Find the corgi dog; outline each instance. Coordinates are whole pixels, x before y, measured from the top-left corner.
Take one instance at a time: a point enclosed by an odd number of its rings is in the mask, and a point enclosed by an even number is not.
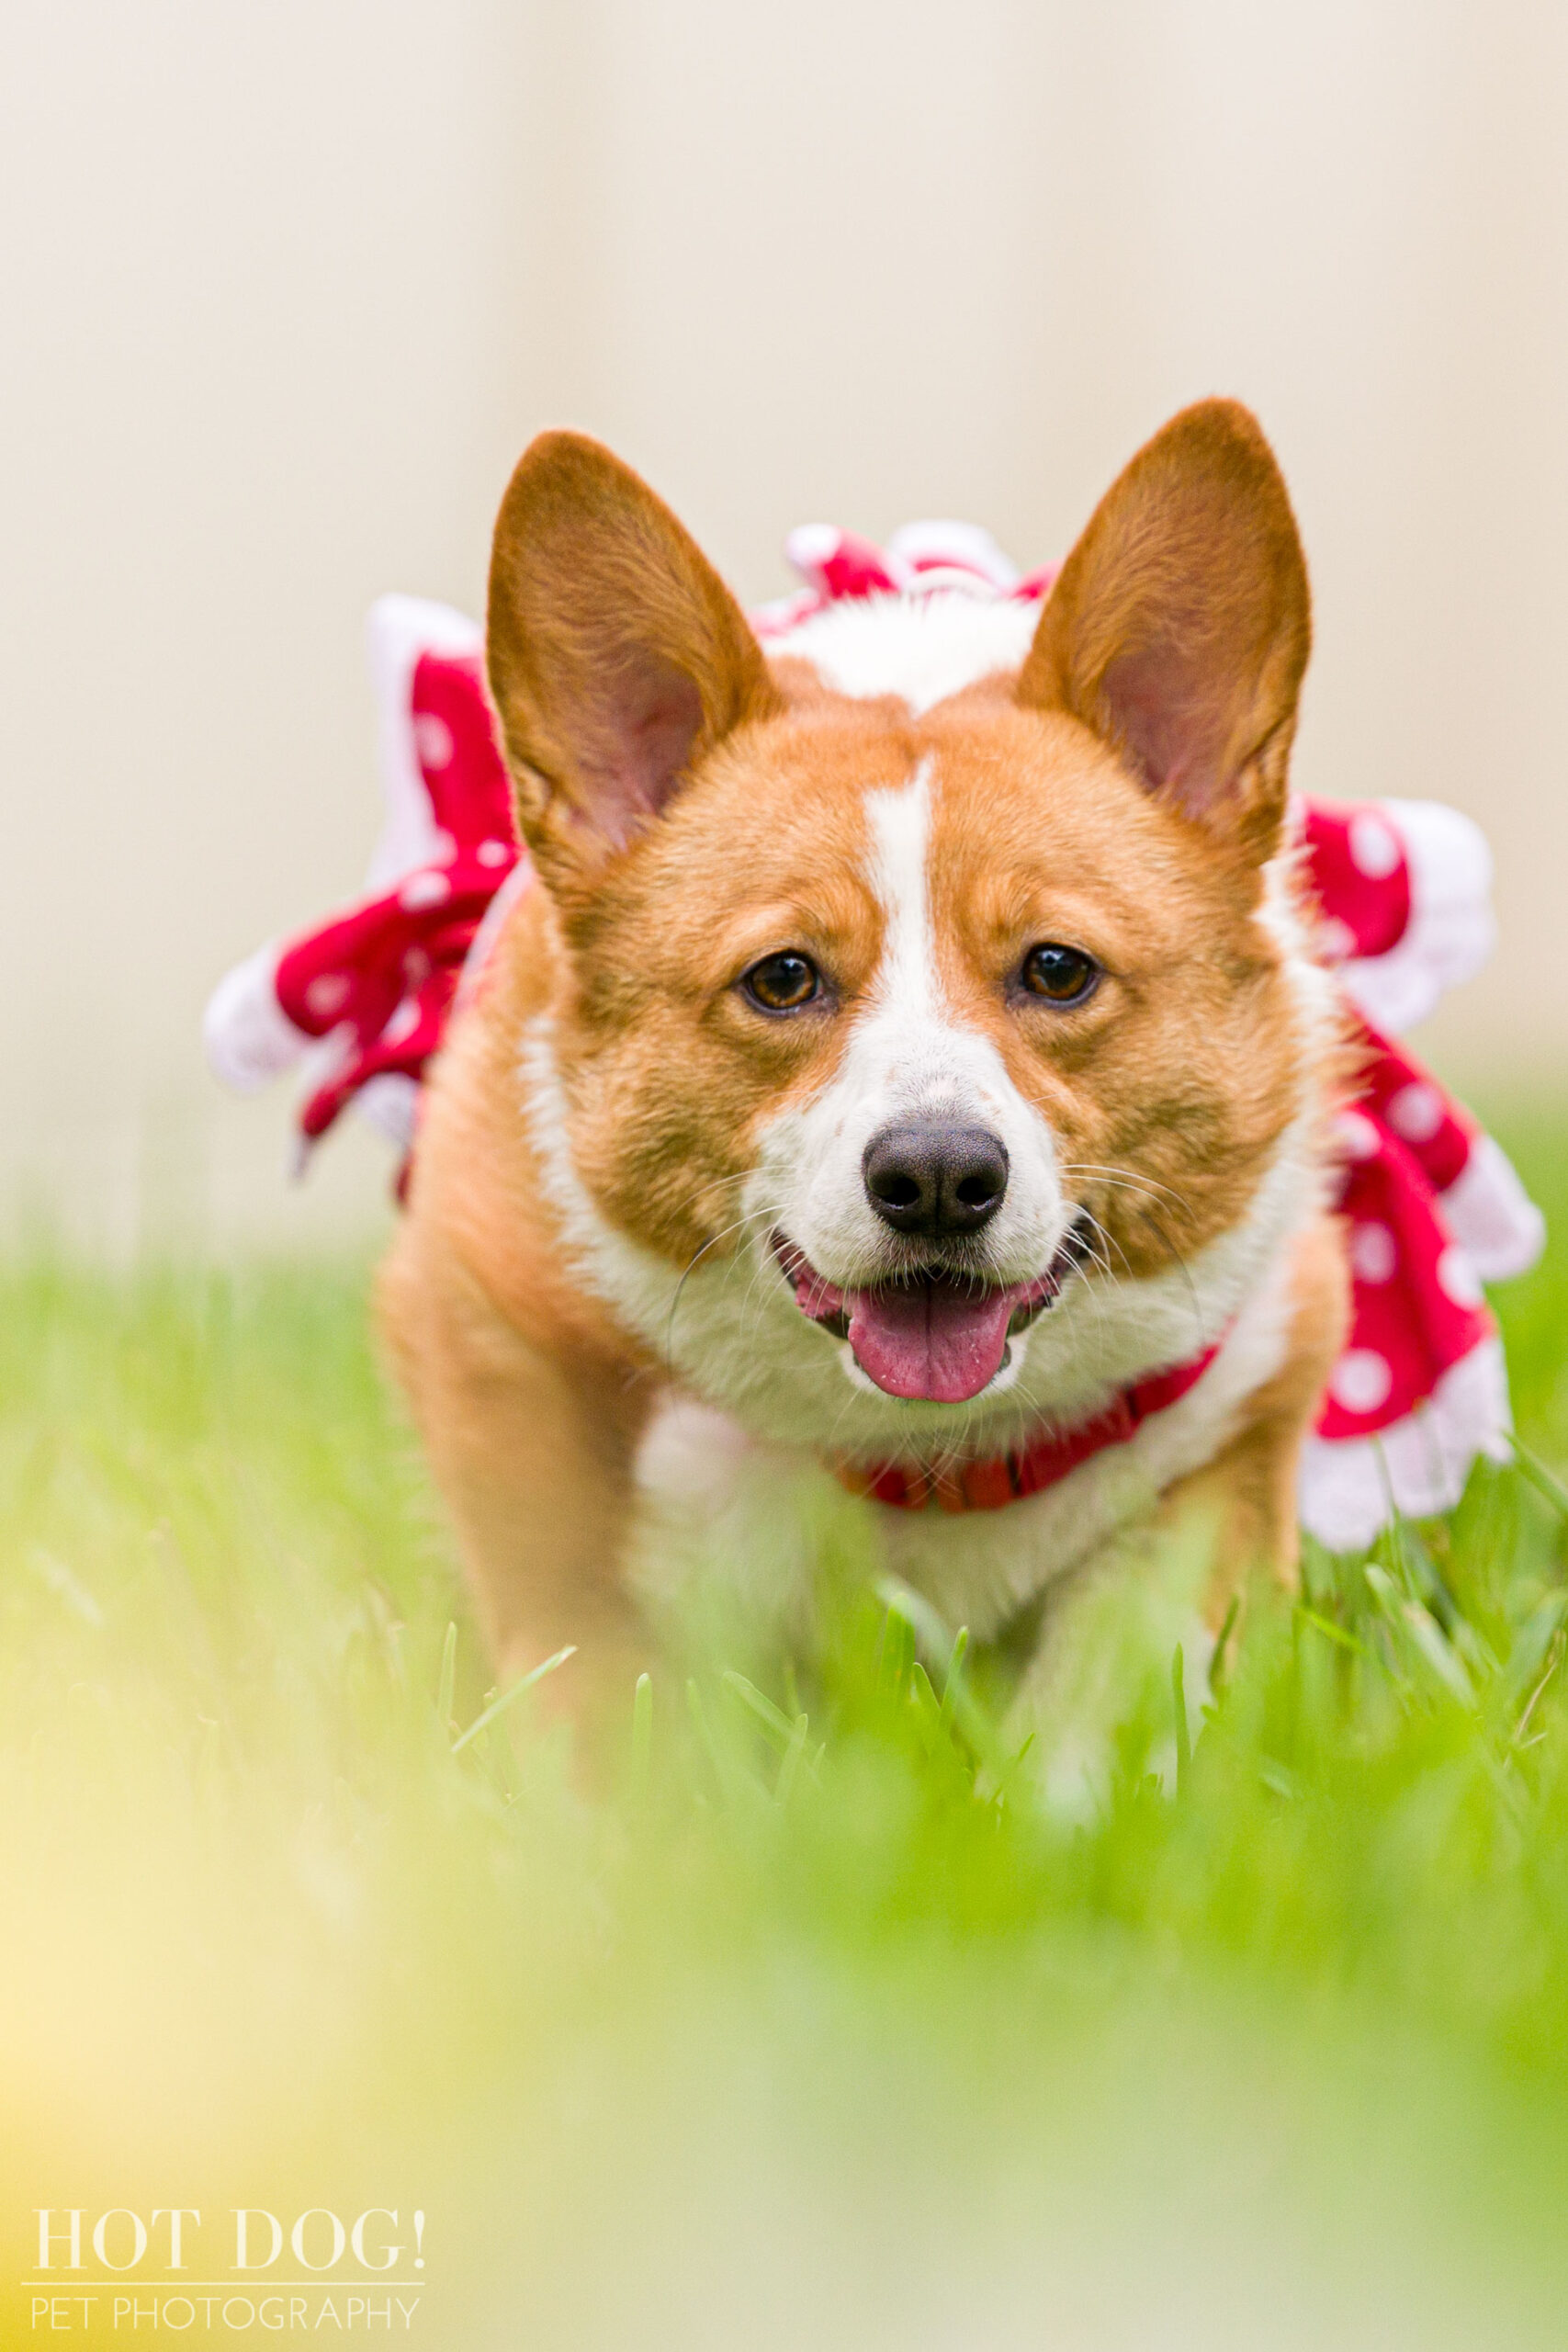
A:
[[[569,1644],[581,1657],[548,1686],[572,1705],[608,1690],[626,1708],[664,1601],[691,1579],[727,1577],[759,1630],[806,1640],[825,1556],[870,1559],[978,1644],[1025,1641],[1021,1701],[1067,1735],[1100,1595],[1156,1590],[1161,1545],[1182,1529],[1179,1604],[1160,1633],[1212,1639],[1250,1569],[1292,1576],[1297,1456],[1345,1333],[1344,1246],[1328,1207],[1344,1040],[1294,876],[1286,777],[1310,636],[1307,571],[1283,479],[1253,417],[1212,400],[1182,412],[1135,456],[1101,502],[1042,605],[947,590],[829,606],[763,648],[727,586],[652,490],[599,444],[558,431],[526,450],[499,513],[488,594],[487,672],[531,869],[433,1071],[401,1227],[380,1281],[381,1321],[459,1543],[484,1634],[507,1679]]]

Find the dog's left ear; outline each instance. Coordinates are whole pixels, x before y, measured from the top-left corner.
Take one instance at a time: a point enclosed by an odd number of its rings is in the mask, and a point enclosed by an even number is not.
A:
[[[536,439],[516,467],[493,536],[488,605],[487,669],[515,787],[523,832],[548,880],[588,877],[660,811],[702,758],[745,719],[768,715],[777,699],[758,643],[734,598],[681,525],[641,479],[601,445],[581,435],[553,431]]]
[[[1282,476],[1255,418],[1237,403],[1211,399],[1177,414],[1134,458],[1102,501],[1053,586],[1016,690],[1025,707],[1069,711],[1112,745],[1150,791],[1261,861],[1276,846],[1283,816],[1289,753],[1310,642],[1310,605],[1304,560]]]

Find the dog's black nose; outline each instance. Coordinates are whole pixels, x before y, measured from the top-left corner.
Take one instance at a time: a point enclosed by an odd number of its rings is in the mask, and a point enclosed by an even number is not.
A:
[[[999,1137],[982,1128],[930,1121],[886,1127],[872,1138],[863,1159],[863,1181],[871,1207],[886,1223],[899,1232],[928,1238],[952,1238],[978,1230],[996,1214],[1005,1195],[1009,1171],[1008,1153]]]

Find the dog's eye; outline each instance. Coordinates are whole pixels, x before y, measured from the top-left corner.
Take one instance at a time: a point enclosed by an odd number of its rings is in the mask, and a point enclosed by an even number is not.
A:
[[[1086,1001],[1100,978],[1100,967],[1087,953],[1058,943],[1046,943],[1034,946],[1023,960],[1022,976],[1024,986],[1032,993],[1058,1005],[1069,1006]]]
[[[820,991],[819,975],[812,962],[801,954],[787,952],[764,957],[743,976],[742,987],[756,1004],[770,1012],[792,1012],[813,1000]]]

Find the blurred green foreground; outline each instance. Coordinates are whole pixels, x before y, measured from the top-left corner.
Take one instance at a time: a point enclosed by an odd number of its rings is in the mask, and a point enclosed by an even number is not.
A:
[[[517,1702],[466,1740],[490,1695],[430,1493],[369,1352],[362,1266],[102,1275],[38,1260],[4,1275],[0,1358],[0,2343],[237,2342],[369,2333],[449,2352],[491,2347],[1121,2347],[1560,2346],[1568,2339],[1568,1131],[1539,1123],[1506,1136],[1554,1224],[1555,1255],[1501,1297],[1526,1459],[1478,1476],[1452,1524],[1399,1531],[1367,1562],[1314,1556],[1302,1605],[1259,1609],[1175,1792],[1164,1793],[1130,1734],[1116,1796],[1087,1828],[1046,1818],[963,1674],[883,1601],[849,1613],[821,1689],[716,1675],[627,1701],[624,1790],[589,1806]],[[308,2281],[269,2306],[255,2284],[184,2322],[160,2222],[131,2290],[86,2251],[97,2214],[199,2210],[204,2280],[228,2280],[235,2206],[316,2217],[265,2278]],[[51,2327],[34,2302],[38,2208],[80,2209],[95,2310]],[[384,2328],[371,2274],[330,2233],[375,2207],[368,2252],[422,2229],[423,2272]],[[132,2250],[125,2213],[104,2239],[115,2261]]]

